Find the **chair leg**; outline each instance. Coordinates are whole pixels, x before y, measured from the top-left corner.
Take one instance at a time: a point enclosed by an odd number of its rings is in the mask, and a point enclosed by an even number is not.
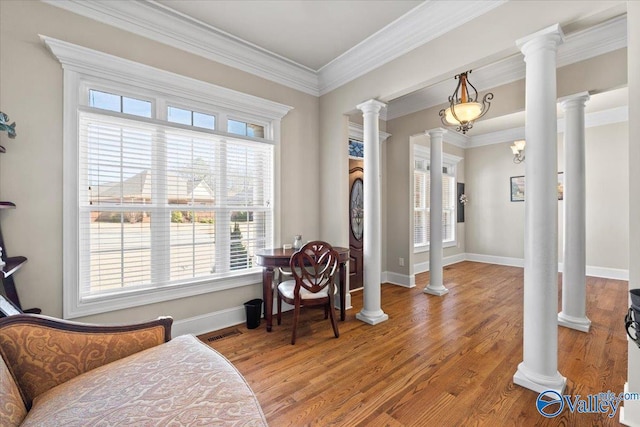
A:
[[[296,340],[296,334],[300,311],[300,303],[296,301],[294,307],[294,317],[292,335],[291,344],[294,345]]]
[[[324,318],[325,320],[328,319],[329,311],[329,304],[326,304],[324,307]]]
[[[334,299],[330,298],[329,303],[329,314],[331,321],[335,337],[338,338],[339,336],[339,332],[337,322],[335,316],[335,312],[333,300]]]
[[[281,319],[282,303],[282,299],[280,294],[278,290],[277,303],[277,324],[280,325],[281,325]]]

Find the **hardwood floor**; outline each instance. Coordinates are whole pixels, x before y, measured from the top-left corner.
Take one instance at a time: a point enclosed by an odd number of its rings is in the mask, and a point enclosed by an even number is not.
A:
[[[290,344],[292,312],[285,313],[281,326],[274,325],[273,332],[267,334],[263,322],[259,329],[249,330],[243,325],[234,327],[242,333],[209,343],[235,364],[257,395],[270,426],[331,426],[467,426],[474,425],[573,426],[618,425],[619,413],[610,419],[606,415],[572,413],[566,408],[555,418],[546,419],[536,411],[536,393],[513,384],[512,378],[522,358],[523,269],[470,262],[463,262],[445,268],[444,279],[449,293],[441,298],[421,292],[428,281],[428,273],[417,275],[417,287],[410,289],[387,284],[382,286],[382,307],[390,319],[374,327],[354,319],[362,305],[362,292],[354,292],[346,321],[339,322],[340,338],[334,338],[329,320],[324,320],[322,310],[302,310],[296,346]],[[587,314],[593,323],[589,334],[559,327],[559,372],[568,378],[566,394],[585,396],[609,391],[622,393],[627,371],[627,344],[623,321],[627,306],[627,282],[589,277],[587,285]]]

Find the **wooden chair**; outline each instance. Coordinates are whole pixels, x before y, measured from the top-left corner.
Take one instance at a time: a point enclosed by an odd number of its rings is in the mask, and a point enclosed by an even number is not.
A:
[[[325,318],[330,317],[335,336],[340,337],[334,311],[334,297],[336,290],[334,279],[339,260],[339,256],[329,243],[321,241],[313,241],[304,245],[299,251],[294,253],[290,259],[290,265],[292,280],[283,281],[278,286],[277,315],[277,324],[281,325],[281,308],[283,300],[294,307],[294,319],[291,344],[295,344],[298,321],[301,307],[310,306],[324,306],[325,312]]]

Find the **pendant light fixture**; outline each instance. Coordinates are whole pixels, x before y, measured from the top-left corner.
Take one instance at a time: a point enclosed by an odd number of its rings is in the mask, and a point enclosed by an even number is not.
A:
[[[467,131],[472,128],[474,122],[485,115],[490,107],[490,102],[493,98],[493,93],[488,93],[482,98],[482,103],[478,102],[478,93],[476,89],[468,80],[468,75],[472,70],[454,76],[459,81],[453,94],[449,98],[450,107],[440,110],[439,114],[442,122],[446,126],[455,127],[456,131],[466,134]],[[473,93],[468,92],[470,87]]]

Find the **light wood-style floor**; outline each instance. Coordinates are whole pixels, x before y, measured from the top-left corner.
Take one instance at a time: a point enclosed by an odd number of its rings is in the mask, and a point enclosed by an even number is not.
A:
[[[322,310],[303,309],[296,346],[290,345],[292,313],[285,313],[281,327],[274,324],[273,332],[267,334],[263,322],[259,329],[248,330],[243,324],[232,329],[241,333],[209,343],[236,365],[256,393],[270,426],[469,426],[473,425],[572,426],[618,425],[619,413],[612,419],[604,415],[571,413],[567,408],[555,418],[546,419],[537,412],[535,405],[537,393],[514,385],[512,379],[522,355],[523,269],[470,262],[463,262],[445,268],[444,278],[450,293],[442,297],[426,295],[422,291],[428,280],[428,272],[417,276],[417,287],[410,289],[387,284],[382,286],[382,307],[390,319],[374,327],[354,319],[362,305],[362,292],[354,292],[346,322],[339,322],[340,338],[334,339],[329,320],[324,321]],[[593,323],[589,334],[559,327],[559,372],[568,378],[565,394],[584,396],[609,391],[622,393],[627,371],[627,344],[623,321],[627,303],[627,282],[589,277],[587,287],[587,314]]]

